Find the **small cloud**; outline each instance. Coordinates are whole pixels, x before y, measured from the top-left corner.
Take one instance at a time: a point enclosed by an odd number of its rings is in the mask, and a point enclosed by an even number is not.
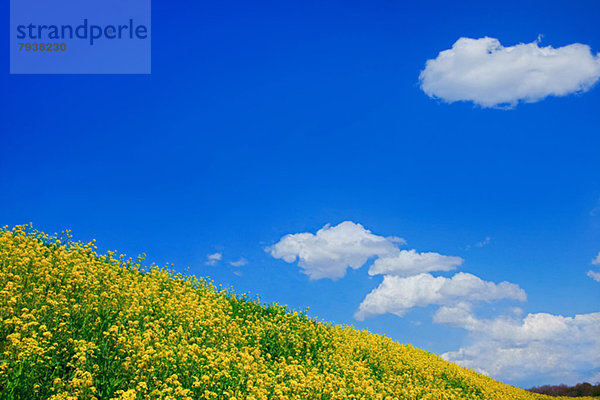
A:
[[[534,42],[503,47],[498,39],[488,37],[473,39],[464,37],[457,40],[451,49],[440,52],[436,58],[428,60],[419,78],[421,88],[428,96],[450,103],[461,101],[470,101],[482,107],[513,108],[520,102],[537,102],[549,96],[564,96],[588,91],[600,79],[600,56],[592,54],[589,46],[577,43],[557,48],[539,46],[539,38]]]
[[[474,247],[481,248],[490,244],[491,242],[491,237],[487,236],[486,236],[484,240],[478,242],[472,245],[470,244],[466,246],[465,245],[465,250],[467,250],[467,251]]]
[[[587,272],[587,276],[598,282],[600,282],[600,272],[598,272],[590,270],[590,271]]]
[[[214,253],[207,255],[207,260],[205,263],[206,265],[213,266],[217,264],[221,259],[222,261],[222,253],[217,252],[215,253]]]
[[[243,276],[243,272],[239,270],[235,270],[234,272],[233,270],[233,274],[239,277],[242,277]]]
[[[239,267],[247,265],[247,260],[243,257],[239,259],[240,260],[230,262],[230,266],[231,265],[235,267]]]
[[[479,242],[475,244],[475,247],[479,247],[480,248],[485,246],[491,243],[491,239],[488,235],[484,240]]]
[[[600,272],[592,271],[594,270],[590,270],[587,272],[587,276],[598,282],[600,282]],[[596,265],[600,265],[600,251],[597,256],[591,261],[591,264]]]

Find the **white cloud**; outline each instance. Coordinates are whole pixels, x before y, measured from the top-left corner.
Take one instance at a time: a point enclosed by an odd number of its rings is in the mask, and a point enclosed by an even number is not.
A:
[[[409,276],[418,274],[423,272],[440,271],[449,271],[454,269],[462,264],[463,259],[459,257],[447,256],[432,252],[427,252],[419,253],[414,250],[403,250],[394,255],[378,258],[369,269],[369,275],[388,274],[400,276]]]
[[[231,265],[235,267],[239,267],[247,265],[247,260],[243,257],[239,259],[240,260],[230,262],[230,266]]]
[[[587,272],[587,276],[598,282],[600,282],[600,272],[592,271],[594,270],[590,270]],[[600,251],[597,256],[593,259],[591,263],[594,265],[600,265]]]
[[[217,252],[215,253],[214,253],[207,255],[207,261],[204,263],[207,265],[213,266],[217,264],[222,258],[222,253]]]
[[[489,302],[502,299],[511,299],[523,301],[526,299],[526,294],[518,285],[507,282],[496,283],[485,281],[471,274],[461,272],[456,274],[452,278],[436,277],[425,273],[405,278],[389,275],[384,276],[383,282],[365,297],[355,314],[356,319],[361,320],[376,315],[390,313],[401,316],[414,307],[423,307],[429,305],[438,305],[442,306],[459,305],[464,308],[468,308],[468,304],[475,302]]]
[[[484,239],[484,240],[479,242],[474,245],[477,247],[483,247],[491,243],[491,238],[489,236]]]
[[[519,101],[528,102],[537,102],[548,96],[563,96],[588,90],[600,79],[600,56],[592,54],[589,46],[577,43],[557,48],[539,46],[539,41],[507,47],[502,46],[498,39],[487,37],[477,39],[461,38],[456,41],[451,49],[440,52],[436,58],[428,60],[420,76],[421,89],[432,98],[438,98],[450,103],[458,101],[471,101],[483,107],[515,107]]]
[[[529,314],[523,319],[504,317],[489,320],[476,318],[467,308],[455,307],[441,307],[435,315],[434,322],[447,324],[465,329],[471,332],[473,342],[470,346],[461,348],[457,351],[445,353],[442,357],[465,367],[505,380],[536,379],[541,382],[544,377],[560,382],[572,384],[587,378],[590,372],[600,367],[600,313],[585,314],[568,317],[543,313]]]
[[[600,282],[600,272],[596,272],[591,270],[587,272],[587,276],[598,282]]]
[[[491,237],[487,236],[484,240],[481,241],[476,243],[472,246],[470,244],[465,247],[466,250],[470,250],[473,247],[481,248],[490,244],[491,242]]]
[[[357,269],[364,265],[370,257],[382,257],[394,255],[400,252],[395,244],[404,243],[404,240],[396,237],[387,238],[373,234],[361,225],[350,221],[345,221],[334,227],[327,225],[320,229],[316,234],[308,233],[289,234],[285,236],[276,244],[265,249],[274,257],[290,263],[298,260],[298,264],[311,279],[329,278],[334,280],[344,277],[347,268]]]
[[[399,250],[398,245],[406,243],[404,239],[394,236],[386,237],[375,235],[361,225],[350,221],[345,221],[336,226],[326,225],[315,234],[309,233],[288,234],[274,245],[265,249],[273,256],[289,263],[297,261],[300,267],[312,279],[330,278],[335,280],[344,276],[348,267],[355,269],[362,267],[371,257],[375,259],[369,271],[369,275],[386,274],[401,276],[417,275],[424,272],[453,270],[463,262],[462,258],[442,255],[434,252],[426,252],[420,253],[415,250]]]

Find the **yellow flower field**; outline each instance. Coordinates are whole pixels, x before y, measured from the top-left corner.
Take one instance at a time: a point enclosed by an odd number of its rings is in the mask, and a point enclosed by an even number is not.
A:
[[[188,277],[154,266],[145,269],[140,262],[110,253],[103,255],[97,254],[93,243],[72,242],[68,236],[61,240],[33,230],[30,226],[0,229],[0,399],[379,399],[539,399],[550,398],[512,387],[445,361],[435,355],[369,332],[321,323],[278,305],[265,306],[217,288],[206,280]]]

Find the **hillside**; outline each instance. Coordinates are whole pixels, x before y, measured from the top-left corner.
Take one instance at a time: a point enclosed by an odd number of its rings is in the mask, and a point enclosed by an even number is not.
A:
[[[140,260],[97,254],[94,245],[55,239],[24,226],[0,231],[0,399],[156,399],[481,399],[542,399],[551,398],[512,387],[445,361],[437,356],[368,332],[317,322],[298,312],[290,312],[278,305],[265,306],[217,288],[205,280],[187,277],[153,266],[143,270]]]

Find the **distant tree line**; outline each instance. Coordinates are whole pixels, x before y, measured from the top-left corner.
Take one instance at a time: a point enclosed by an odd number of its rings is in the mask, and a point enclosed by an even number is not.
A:
[[[579,383],[574,386],[568,386],[563,384],[559,385],[546,385],[538,387],[534,387],[526,390],[531,392],[553,396],[559,396],[578,397],[585,396],[600,397],[600,383],[593,385],[584,381],[583,383]]]

